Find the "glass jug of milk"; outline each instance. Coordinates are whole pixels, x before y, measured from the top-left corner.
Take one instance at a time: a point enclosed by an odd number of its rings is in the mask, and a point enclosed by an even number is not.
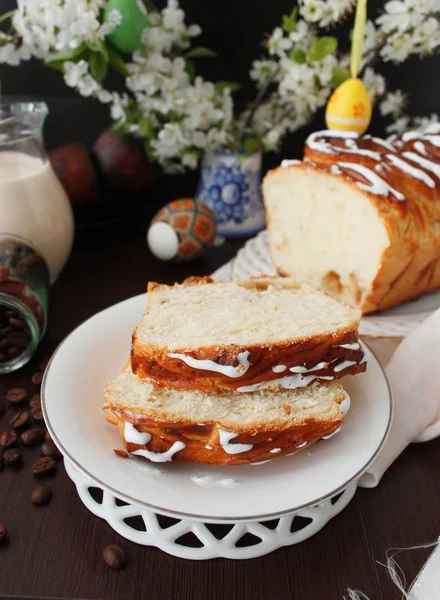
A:
[[[51,281],[56,280],[68,257],[72,247],[74,227],[72,210],[65,191],[55,174],[47,157],[42,135],[43,123],[49,111],[45,103],[14,103],[12,104],[0,104],[0,234],[9,234],[18,236],[29,241],[31,245],[47,262]]]

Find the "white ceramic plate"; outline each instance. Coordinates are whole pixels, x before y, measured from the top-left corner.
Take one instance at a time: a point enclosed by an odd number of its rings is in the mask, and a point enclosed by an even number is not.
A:
[[[328,440],[322,440],[310,448],[290,457],[282,457],[262,465],[228,466],[209,466],[173,463],[156,466],[140,458],[121,459],[114,454],[113,449],[122,447],[117,428],[107,423],[100,409],[103,403],[103,392],[106,382],[117,376],[129,356],[131,332],[143,313],[146,302],[145,294],[118,304],[94,316],[71,333],[54,354],[45,376],[42,388],[42,406],[49,431],[60,450],[80,471],[106,489],[123,500],[148,507],[166,515],[200,518],[207,522],[260,520],[282,515],[315,504],[345,488],[363,473],[382,447],[390,425],[392,409],[389,387],[383,371],[375,357],[371,356],[366,374],[346,379],[345,385],[352,399],[352,406],[341,432]],[[193,481],[193,476],[213,478]],[[202,487],[200,483],[209,483],[210,487]]]
[[[440,290],[433,293],[423,295],[416,299],[379,313],[363,317],[360,326],[361,335],[382,336],[406,336],[433,312],[440,307]],[[254,238],[248,241],[232,261],[230,278],[242,280],[261,274],[276,274],[276,268],[272,263],[270,257],[267,238],[267,231],[263,231]]]

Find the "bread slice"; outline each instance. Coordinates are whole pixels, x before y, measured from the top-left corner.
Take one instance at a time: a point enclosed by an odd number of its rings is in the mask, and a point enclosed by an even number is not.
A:
[[[349,407],[349,398],[339,383],[315,384],[303,389],[289,390],[275,393],[268,390],[239,394],[230,390],[217,395],[202,392],[155,387],[151,382],[143,382],[133,375],[128,364],[121,374],[106,387],[105,407],[108,411],[107,419],[118,426],[127,451],[155,462],[171,461],[237,465],[270,459],[294,452],[338,430]]]
[[[246,392],[269,387],[276,388],[305,386],[318,379],[326,381],[365,370],[366,357],[358,341],[357,329],[360,317],[360,312],[307,285],[288,278],[260,277],[247,282],[236,281],[214,282],[210,279],[193,277],[181,284],[170,286],[153,283],[148,284],[148,306],[143,319],[133,334],[131,364],[133,372],[142,379],[152,379],[156,384],[171,387],[213,391],[223,388]]]

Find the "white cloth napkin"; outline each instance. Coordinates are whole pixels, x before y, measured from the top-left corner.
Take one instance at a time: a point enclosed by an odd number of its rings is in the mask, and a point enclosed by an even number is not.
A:
[[[400,345],[392,357],[386,370],[390,383],[394,399],[394,417],[389,436],[381,453],[360,480],[358,485],[369,488],[377,486],[384,472],[411,442],[422,442],[430,440],[440,435],[440,308],[414,330]]]

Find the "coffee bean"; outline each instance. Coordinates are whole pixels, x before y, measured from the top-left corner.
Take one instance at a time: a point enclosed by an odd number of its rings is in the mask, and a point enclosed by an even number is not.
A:
[[[45,370],[50,360],[50,357],[46,357],[42,359],[39,364],[39,368],[43,371]]]
[[[13,330],[14,329],[10,326],[8,326],[0,328],[0,337],[3,337],[1,338],[8,336]]]
[[[29,429],[21,434],[20,438],[22,442],[25,446],[32,446],[36,445],[40,443],[44,440],[45,430],[40,427],[36,427]]]
[[[8,357],[12,358],[18,354],[20,350],[15,346],[10,346],[12,347],[8,348],[7,353]]]
[[[10,326],[16,329],[22,330],[26,328],[26,322],[19,318],[10,317],[8,321]]]
[[[114,544],[106,546],[103,550],[103,558],[105,562],[110,568],[115,569],[122,569],[126,564],[126,557],[124,552],[122,548]]]
[[[59,460],[63,457],[61,453],[53,441],[52,440],[50,441],[45,441],[42,445],[41,450],[42,456],[50,457],[54,459],[55,460]]]
[[[0,362],[4,362],[7,358],[7,355],[5,353],[1,352],[0,353]]]
[[[56,464],[53,458],[49,457],[42,457],[35,462],[32,466],[32,470],[35,475],[44,475],[51,472],[56,468]]]
[[[1,401],[0,404],[0,418],[4,415],[5,411],[5,407],[3,403]]]
[[[6,465],[16,465],[22,462],[22,456],[21,452],[19,448],[10,448],[5,451],[4,456],[4,460]]]
[[[49,432],[47,431],[46,430],[44,440],[47,441],[52,441],[52,439]]]
[[[32,504],[36,506],[40,506],[48,503],[51,499],[52,495],[52,491],[51,487],[45,484],[38,484],[32,491],[31,496],[31,500]]]
[[[28,345],[29,339],[30,337],[28,333],[24,331],[19,331],[21,332],[13,332],[9,334],[8,338],[6,338],[9,343],[19,348],[24,348]],[[1,341],[0,343],[0,348],[1,346]]]
[[[10,422],[10,425],[15,429],[19,429],[24,427],[28,424],[29,420],[29,413],[26,411],[23,411],[16,413],[13,417]]]
[[[18,441],[18,437],[16,432],[12,430],[8,431],[4,431],[0,436],[0,447],[2,447],[6,449],[11,447],[15,445]]]
[[[33,383],[38,386],[41,385],[44,374],[42,371],[35,373],[32,376],[32,383]]]
[[[35,407],[37,408],[33,408],[31,412],[32,414],[33,419],[37,422],[39,422],[44,421],[43,414],[41,408]]]
[[[28,396],[28,394],[24,389],[20,388],[15,388],[10,390],[9,390],[6,395],[6,399],[11,403],[18,403],[24,401]]]
[[[7,537],[7,532],[6,528],[4,524],[0,522],[0,543],[6,541]]]
[[[4,350],[6,350],[11,344],[11,342],[9,340],[9,338],[4,338],[0,340],[0,348]]]
[[[31,399],[29,403],[29,406],[32,408],[41,408],[41,399],[40,394],[35,394]]]
[[[4,459],[3,455],[0,455],[0,472],[3,471],[4,467]]]
[[[9,318],[10,317],[15,317],[19,314],[16,311],[9,309],[5,311],[5,316]]]

